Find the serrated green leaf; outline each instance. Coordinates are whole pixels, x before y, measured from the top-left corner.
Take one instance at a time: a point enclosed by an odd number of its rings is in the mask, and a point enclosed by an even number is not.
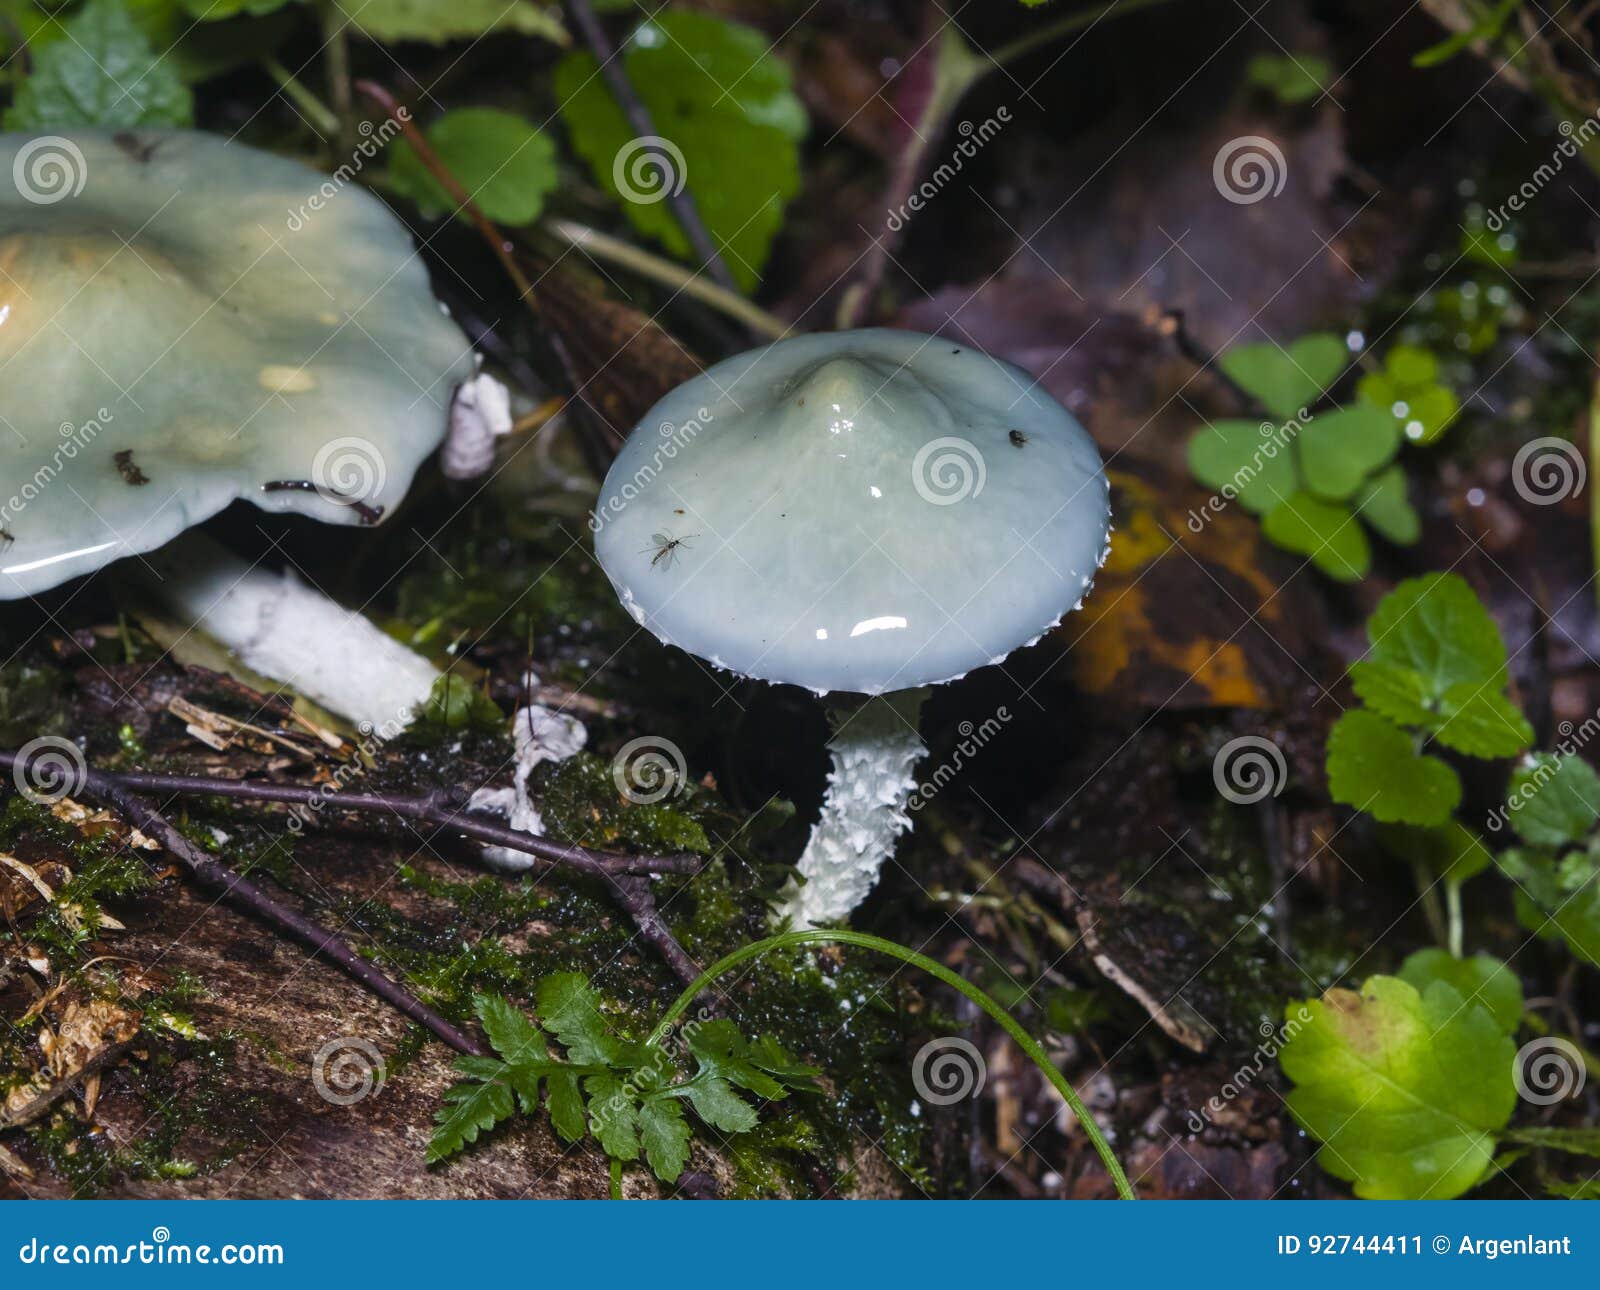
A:
[[[518,1009],[503,997],[479,994],[473,998],[473,1007],[494,1049],[506,1063],[515,1064],[543,1061],[549,1056],[545,1039],[532,1022]]]
[[[57,41],[38,51],[33,72],[22,82],[3,118],[5,130],[62,130],[85,127],[123,128],[150,125],[187,126],[193,122],[193,97],[170,67],[162,63],[120,0],[90,0],[63,28],[69,38]]]
[[[1536,1126],[1511,1130],[1505,1136],[1507,1140],[1535,1148],[1561,1151],[1566,1153],[1600,1158],[1600,1127],[1570,1127]]]
[[[439,45],[453,40],[472,39],[494,32],[511,32],[539,37],[563,46],[571,43],[557,10],[526,0],[333,0],[351,23],[367,37],[382,42],[420,41]]]
[[[1435,714],[1429,706],[1421,676],[1412,668],[1388,662],[1365,660],[1350,665],[1349,673],[1355,693],[1372,709],[1401,725],[1429,725],[1435,720]]]
[[[678,1100],[668,1096],[645,1101],[639,1111],[639,1134],[647,1163],[658,1178],[669,1183],[677,1181],[688,1159],[691,1133]]]
[[[1401,979],[1378,976],[1367,980],[1360,993],[1332,989],[1321,999],[1289,1004],[1289,1017],[1305,1006],[1313,1017],[1289,1036],[1280,1054],[1284,1072],[1296,1085],[1285,1100],[1296,1121],[1323,1144],[1318,1159],[1327,1172],[1353,1183],[1358,1197],[1380,1199],[1449,1199],[1470,1190],[1491,1168],[1496,1137],[1515,1109],[1514,1044],[1487,1009],[1468,1002],[1449,983],[1434,980],[1423,993]]]
[[[566,1050],[570,1061],[580,1064],[615,1064],[621,1046],[601,1012],[601,998],[581,973],[562,973],[542,979],[536,988],[535,997],[540,1022],[546,1031],[556,1037]]]
[[[553,83],[574,146],[639,231],[660,241],[677,257],[692,258],[691,247],[666,199],[667,189],[690,185],[703,220],[738,282],[747,290],[755,286],[790,199],[798,192],[800,180],[798,142],[807,128],[804,108],[792,89],[788,69],[770,51],[766,38],[749,27],[689,11],[668,10],[639,25],[623,52],[625,70],[660,134],[681,154],[681,166],[669,153],[644,147],[609,93],[591,54],[577,51],[560,61]]]
[[[716,1019],[696,1025],[687,1035],[688,1047],[697,1060],[701,1069],[747,1089],[764,1098],[775,1099],[785,1096],[785,1087],[771,1076],[758,1069],[749,1061],[746,1042],[734,1022],[724,1019]]]
[[[1368,621],[1369,659],[1413,669],[1422,680],[1424,695],[1430,701],[1440,700],[1451,687],[1465,682],[1501,691],[1507,682],[1505,648],[1496,622],[1467,583],[1456,574],[1434,573],[1402,582],[1380,602]]]
[[[727,1133],[745,1132],[755,1127],[759,1120],[756,1112],[726,1080],[718,1076],[703,1072],[679,1088],[692,1104],[698,1116],[708,1124]]]
[[[1544,846],[1559,846],[1584,840],[1600,816],[1600,776],[1581,758],[1537,751],[1513,771],[1508,786],[1508,819],[1519,836],[1528,842]]]
[[[1364,577],[1371,567],[1371,549],[1364,530],[1351,511],[1341,505],[1324,501],[1305,491],[1300,491],[1266,514],[1262,522],[1263,532],[1270,541],[1287,550],[1309,557],[1318,568],[1336,580],[1350,582]]]
[[[1499,854],[1495,859],[1502,872],[1515,883],[1515,912],[1520,923],[1542,939],[1565,943],[1571,952],[1591,965],[1600,966],[1600,888],[1594,858],[1583,852],[1573,852],[1564,857],[1531,848],[1513,848]]]
[[[1375,531],[1392,543],[1402,546],[1412,545],[1420,538],[1422,521],[1409,501],[1408,479],[1403,467],[1396,462],[1363,482],[1351,499],[1352,508]]]
[[[1304,424],[1297,438],[1299,460],[1308,490],[1327,501],[1342,501],[1355,495],[1369,476],[1388,464],[1398,450],[1400,439],[1399,426],[1389,414],[1360,403],[1317,415]]]
[[[558,186],[559,176],[555,145],[550,138],[516,115],[488,108],[463,108],[445,114],[426,131],[429,145],[489,219],[512,227],[532,223],[542,212],[546,196]],[[456,205],[403,138],[392,146],[389,174],[396,190],[413,201],[425,218],[438,218],[454,212]]]
[[[1404,859],[1422,863],[1431,872],[1447,882],[1460,885],[1484,870],[1492,863],[1492,854],[1478,834],[1452,818],[1441,825],[1429,827],[1401,824],[1380,824],[1378,832],[1380,843],[1392,854]]]
[[[1190,469],[1198,480],[1228,497],[1236,497],[1241,506],[1254,513],[1262,513],[1283,502],[1296,491],[1297,480],[1291,447],[1281,428],[1268,423],[1258,423],[1241,420],[1222,420],[1203,427],[1190,438],[1187,451]]]
[[[1439,699],[1435,732],[1441,743],[1469,755],[1483,758],[1510,757],[1522,751],[1533,741],[1534,731],[1521,712],[1505,695],[1474,682],[1462,682],[1450,687]]]
[[[444,1106],[435,1114],[435,1127],[428,1146],[426,1158],[428,1164],[437,1163],[455,1154],[490,1129],[513,1114],[514,1106],[512,1091],[505,1083],[494,1081],[457,1084],[444,1093]]]
[[[1521,984],[1516,975],[1505,963],[1491,955],[1479,954],[1460,960],[1439,948],[1426,948],[1411,954],[1401,966],[1399,977],[1424,994],[1433,981],[1444,981],[1466,1000],[1486,1009],[1502,1032],[1508,1035],[1514,1034],[1521,1024],[1524,1002]]]
[[[1348,364],[1348,351],[1342,338],[1331,333],[1314,333],[1299,339],[1285,347],[1270,342],[1235,346],[1220,356],[1219,365],[1234,382],[1254,396],[1277,417],[1290,420],[1313,408]]]
[[[578,1076],[571,1070],[550,1072],[547,1077],[547,1103],[553,1126],[560,1137],[566,1142],[575,1142],[584,1137],[588,1127]]]
[[[590,1128],[609,1157],[630,1162],[638,1158],[640,1147],[638,1132],[638,1103],[631,1090],[619,1076],[613,1074],[587,1076],[582,1084],[589,1097],[588,1115]]]
[[[1348,710],[1331,729],[1327,746],[1327,770],[1330,793],[1334,800],[1367,812],[1382,822],[1424,825],[1443,825],[1461,801],[1461,784],[1454,770],[1438,758],[1417,752],[1411,737],[1385,717],[1364,709]]]

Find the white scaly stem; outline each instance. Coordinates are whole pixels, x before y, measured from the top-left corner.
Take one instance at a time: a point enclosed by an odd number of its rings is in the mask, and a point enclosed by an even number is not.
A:
[[[848,711],[831,710],[835,732],[828,745],[832,763],[821,813],[796,868],[804,883],[791,881],[782,893],[775,915],[799,928],[843,922],[876,884],[882,864],[893,852],[898,837],[912,826],[906,807],[917,783],[912,771],[926,751],[917,726],[926,689],[916,688],[871,698]]]
[[[189,531],[148,559],[162,579],[154,589],[184,620],[225,646],[246,668],[287,685],[327,709],[375,730],[404,728],[422,710],[440,673],[425,659],[401,645],[365,617],[333,602],[293,574],[248,565],[196,531]]]

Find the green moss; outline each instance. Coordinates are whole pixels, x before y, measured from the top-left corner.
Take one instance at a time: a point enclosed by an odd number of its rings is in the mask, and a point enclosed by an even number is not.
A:
[[[615,779],[612,762],[584,751],[564,761],[537,768],[533,792],[553,835],[594,849],[625,846],[652,853],[692,851],[709,852],[711,847],[702,817],[714,807],[707,795],[692,784],[683,785],[662,802],[636,803],[624,799]]]
[[[59,669],[47,669],[16,661],[0,668],[0,744],[13,748],[41,735],[64,733],[65,728],[64,675]]]

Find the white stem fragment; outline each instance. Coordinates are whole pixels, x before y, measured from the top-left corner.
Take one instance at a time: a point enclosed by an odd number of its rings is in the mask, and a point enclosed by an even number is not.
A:
[[[184,620],[224,645],[248,669],[286,685],[329,710],[376,731],[405,726],[422,711],[440,674],[429,662],[394,640],[363,616],[338,605],[288,571],[278,572],[247,564],[193,530],[164,547],[151,561],[162,576],[156,590]]]
[[[440,468],[445,477],[456,480],[469,480],[486,475],[493,466],[496,439],[510,433],[513,427],[509,392],[506,386],[485,372],[459,386],[451,406],[448,432],[440,453]]]
[[[829,742],[832,766],[820,815],[796,868],[803,883],[790,880],[775,911],[777,920],[789,919],[796,928],[837,923],[846,919],[874,887],[883,862],[892,854],[898,837],[912,826],[906,807],[917,782],[912,771],[926,751],[917,726],[926,689],[918,688],[870,698],[858,707],[835,716],[835,734]]]
[[[576,718],[533,704],[518,710],[514,719],[515,768],[511,788],[478,788],[469,801],[470,808],[504,812],[511,828],[537,836],[545,835],[543,820],[529,793],[528,780],[533,769],[544,761],[558,762],[571,757],[587,744],[587,728]],[[533,855],[499,846],[488,846],[483,849],[484,860],[494,868],[514,872],[526,870],[536,862]],[[527,689],[532,690],[538,683],[534,677]]]

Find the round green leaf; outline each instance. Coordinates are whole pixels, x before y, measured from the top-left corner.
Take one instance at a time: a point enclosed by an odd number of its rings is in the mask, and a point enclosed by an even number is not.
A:
[[[1391,461],[1400,444],[1399,424],[1393,417],[1362,402],[1317,416],[1305,423],[1298,437],[1300,463],[1309,491],[1329,500],[1343,500],[1355,494],[1371,474]]]
[[[1324,501],[1301,490],[1267,513],[1263,520],[1263,531],[1269,540],[1282,548],[1310,557],[1316,566],[1331,577],[1341,581],[1357,581],[1370,569],[1371,551],[1365,532],[1350,511],[1341,505]]]
[[[1269,422],[1259,423],[1241,420],[1226,420],[1203,426],[1188,442],[1188,460],[1195,477],[1228,499],[1236,498],[1244,508],[1259,515],[1287,499],[1296,489],[1296,474],[1290,445],[1281,428]]]
[[[555,146],[549,138],[518,116],[493,109],[468,107],[447,113],[428,129],[426,139],[446,167],[454,174],[491,221],[512,226],[529,224],[541,214],[546,196],[556,187],[559,179]],[[452,212],[456,205],[403,139],[394,143],[389,175],[396,190],[413,200],[424,217],[436,219]]]

